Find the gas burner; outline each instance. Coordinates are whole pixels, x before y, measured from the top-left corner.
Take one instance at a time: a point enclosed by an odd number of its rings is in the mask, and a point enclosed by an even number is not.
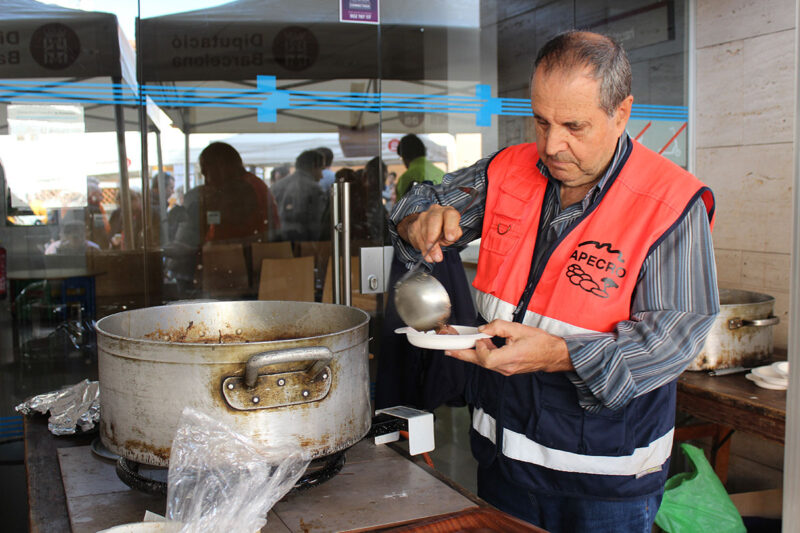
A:
[[[129,460],[124,457],[119,457],[116,463],[116,472],[119,478],[127,485],[133,489],[149,494],[163,496],[167,496],[167,483],[166,479],[167,469],[154,467]],[[139,472],[142,467],[148,469],[144,472]],[[153,474],[153,477],[144,473]]]
[[[313,460],[311,462],[305,472],[294,486],[293,491],[302,491],[318,485],[330,479],[340,472],[345,463],[345,451],[343,450],[333,454]]]
[[[116,465],[116,472],[118,476],[125,484],[134,489],[147,494],[166,496],[168,485],[166,479],[167,469],[142,464],[119,456]],[[327,456],[312,460],[305,472],[293,487],[292,491],[303,491],[328,481],[341,471],[345,463],[345,451],[340,451]]]

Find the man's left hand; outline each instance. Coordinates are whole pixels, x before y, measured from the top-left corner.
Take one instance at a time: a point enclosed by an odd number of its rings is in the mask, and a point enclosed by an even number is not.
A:
[[[563,338],[552,335],[541,329],[503,320],[496,320],[479,328],[480,332],[493,336],[499,336],[506,339],[505,347],[497,348],[490,339],[479,339],[474,350],[453,350],[444,352],[449,356],[479,365],[507,376],[510,375],[538,371],[553,372],[574,370],[565,342]]]

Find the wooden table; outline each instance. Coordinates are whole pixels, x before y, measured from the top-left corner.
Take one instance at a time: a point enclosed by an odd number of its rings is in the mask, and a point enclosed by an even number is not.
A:
[[[761,388],[745,378],[745,373],[713,377],[704,372],[692,372],[686,371],[679,377],[677,389],[677,409],[706,423],[676,428],[675,438],[679,441],[712,436],[711,462],[722,482],[726,483],[731,434],[735,431],[746,432],[783,445],[785,429],[786,392]]]

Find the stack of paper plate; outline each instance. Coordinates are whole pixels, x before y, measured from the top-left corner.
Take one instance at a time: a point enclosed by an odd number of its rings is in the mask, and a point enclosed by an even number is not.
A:
[[[760,387],[775,390],[786,390],[788,386],[788,362],[778,362],[769,365],[753,368],[745,377],[753,382]]]

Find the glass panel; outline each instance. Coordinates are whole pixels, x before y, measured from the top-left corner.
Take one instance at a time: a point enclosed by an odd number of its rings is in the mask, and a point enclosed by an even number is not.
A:
[[[687,142],[688,110],[686,70],[687,5],[685,1],[660,1],[644,2],[633,0],[608,0],[600,1],[578,0],[575,4],[575,25],[606,33],[618,39],[626,49],[632,64],[634,105],[628,128],[629,134],[646,146],[682,166],[687,167]]]
[[[339,23],[337,4],[312,2],[237,2],[235,9],[217,2],[191,6],[196,10],[185,12],[163,2],[142,1],[138,37],[144,93],[172,122],[171,134],[161,133],[162,167],[173,170],[185,194],[176,196],[175,207],[167,211],[166,274],[166,299],[208,298],[269,299],[332,301],[332,214],[331,185],[336,178],[352,182],[352,239],[383,244],[383,219],[368,222],[368,199],[380,207],[380,186],[366,188],[363,176],[378,171],[377,159],[381,144],[378,115],[377,26]],[[175,210],[182,213],[169,220]]]
[[[538,48],[556,33],[576,26],[609,32],[622,41],[632,59],[634,106],[628,132],[646,145],[685,166],[688,119],[686,82],[687,1],[583,0],[383,0],[378,24],[340,23],[338,2],[311,0],[96,0],[93,5],[104,13],[72,8],[84,2],[59,0],[60,7],[31,0],[0,0],[0,268],[8,282],[0,280],[0,349],[0,416],[14,415],[13,406],[27,396],[96,376],[96,344],[91,321],[127,309],[198,298],[334,301],[334,273],[351,266],[352,304],[372,314],[370,351],[387,361],[394,349],[400,370],[409,367],[402,346],[392,344],[389,304],[391,279],[374,288],[360,278],[381,274],[380,260],[361,273],[360,249],[388,245],[387,220],[409,165],[397,152],[402,138],[412,133],[424,146],[429,178],[469,165],[507,145],[533,141],[529,88],[530,67]],[[350,222],[350,258],[334,261],[334,211],[344,223],[346,207]],[[452,259],[459,282],[475,275],[477,242]],[[333,182],[349,183],[350,203],[341,205],[330,196]],[[405,391],[416,390],[419,377],[390,373],[390,380]]]
[[[29,394],[52,390],[87,377],[96,379],[96,348],[92,321],[125,304],[119,296],[121,292],[135,293],[138,306],[147,304],[141,297],[142,268],[131,268],[121,284],[109,283],[111,268],[101,260],[116,249],[141,247],[134,225],[115,215],[120,189],[141,190],[140,141],[134,49],[115,14],[59,7],[29,0],[2,2],[0,9],[0,177],[2,196],[0,235],[3,301],[0,305],[0,365],[15,369],[13,383],[3,383],[2,415]],[[126,200],[129,222],[141,216],[141,206]],[[136,0],[127,3],[131,23],[136,12]]]

